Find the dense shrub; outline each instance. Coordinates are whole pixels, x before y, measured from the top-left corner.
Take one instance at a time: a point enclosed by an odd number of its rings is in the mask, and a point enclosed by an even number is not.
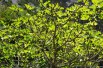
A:
[[[83,65],[85,66],[94,64],[97,60],[103,58],[102,56],[103,52],[102,53],[103,43],[103,35],[101,32],[94,29],[98,24],[98,18],[101,19],[102,19],[102,11],[98,11],[97,9],[101,10],[102,8],[102,4],[94,2],[93,1],[94,5],[90,6],[88,6],[88,2],[84,3],[87,4],[83,6],[76,4],[70,7],[65,9],[57,4],[51,4],[50,1],[48,1],[44,3],[40,3],[39,7],[31,6],[27,4],[25,4],[25,8],[15,5],[13,5],[5,10],[3,14],[2,12],[2,18],[0,18],[0,63],[0,67],[9,68],[15,67],[30,68],[30,67],[37,68],[71,68],[77,65]],[[100,14],[97,13],[100,12]]]

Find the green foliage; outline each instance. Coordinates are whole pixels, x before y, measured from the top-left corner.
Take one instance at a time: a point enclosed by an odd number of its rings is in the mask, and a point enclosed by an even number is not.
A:
[[[48,2],[42,3],[40,4],[38,8],[25,4],[25,8],[20,7],[16,5],[13,5],[5,10],[2,14],[2,18],[0,18],[0,63],[0,67],[11,68],[16,65],[23,68],[30,68],[31,66],[34,68],[59,68],[71,68],[77,65],[85,65],[83,66],[89,65],[94,63],[96,63],[91,61],[94,60],[98,60],[94,58],[98,53],[99,57],[97,58],[103,58],[102,56],[103,52],[102,53],[103,43],[103,34],[99,31],[95,30],[94,27],[99,24],[98,23],[97,20],[98,20],[97,16],[102,19],[102,10],[100,14],[97,13],[100,11],[96,10],[97,8],[101,10],[102,6],[102,4],[98,6],[96,5],[100,2],[96,3],[94,0],[94,5],[90,6],[86,5],[83,6],[75,4],[75,5],[65,9],[64,8],[59,6],[59,4],[51,4],[49,0]],[[86,23],[83,22],[86,21]]]
[[[2,14],[5,9],[6,9],[6,6],[4,5],[0,5],[0,18],[2,18]]]

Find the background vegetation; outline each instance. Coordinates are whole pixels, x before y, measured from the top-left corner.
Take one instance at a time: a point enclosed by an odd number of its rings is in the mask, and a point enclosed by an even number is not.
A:
[[[84,1],[79,0],[76,2],[70,2],[70,6],[61,5],[61,2],[51,2],[50,0],[46,1],[39,0],[37,5],[34,5],[34,6],[29,3],[21,2],[19,2],[24,4],[18,5],[12,5],[12,3],[10,7],[7,7],[7,5],[0,5],[0,54],[0,67],[3,68],[11,68],[15,67],[28,68],[32,67],[33,68],[72,68],[76,66],[98,66],[103,65],[103,60],[102,62],[103,56],[103,33],[102,35],[103,30],[102,26],[103,14],[103,1],[101,0],[95,1],[97,0],[92,0],[91,2],[88,0],[82,0]]]

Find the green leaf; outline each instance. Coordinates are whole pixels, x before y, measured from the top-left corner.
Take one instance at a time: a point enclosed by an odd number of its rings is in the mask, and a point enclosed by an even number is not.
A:
[[[25,4],[25,6],[28,10],[32,10],[36,7],[32,6],[28,5],[30,4]]]
[[[81,16],[81,20],[88,20],[89,19],[89,15],[85,14],[82,14]]]

